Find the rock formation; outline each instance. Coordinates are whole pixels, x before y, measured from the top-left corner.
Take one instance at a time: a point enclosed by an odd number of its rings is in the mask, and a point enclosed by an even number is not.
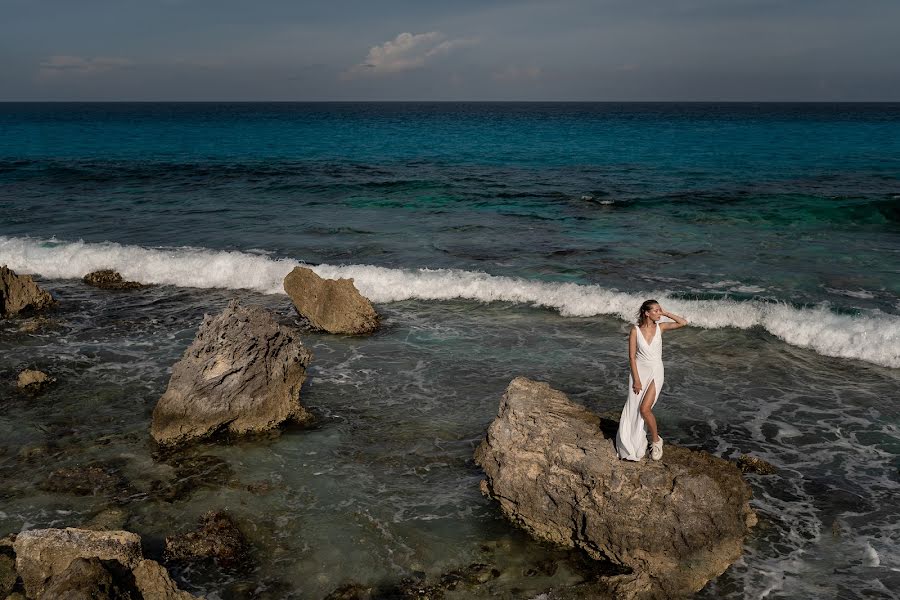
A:
[[[17,386],[19,389],[38,390],[43,387],[52,383],[56,380],[44,372],[36,370],[25,369],[17,376]]]
[[[84,275],[83,282],[89,285],[103,289],[112,290],[121,290],[138,289],[150,286],[136,282],[129,281],[125,281],[121,275],[117,272],[112,270],[100,270]]]
[[[69,528],[26,531],[17,535],[13,544],[16,570],[23,583],[27,597],[39,600],[60,598],[85,599],[142,598],[146,600],[190,600],[196,597],[179,589],[162,566],[154,561],[144,559],[141,553],[141,541],[139,535],[125,531],[96,531]]]
[[[3,265],[0,269],[0,317],[8,318],[23,312],[32,312],[44,309],[54,305],[55,303],[50,294],[37,286],[30,275],[18,275]]]
[[[308,320],[312,326],[330,333],[355,335],[370,334],[378,328],[378,315],[369,301],[358,292],[351,279],[325,280],[308,268],[296,267],[284,278],[284,288],[299,314]]]
[[[16,556],[16,569],[24,584],[27,596],[36,598],[42,594],[49,579],[65,571],[74,560],[80,558],[98,558],[102,560],[115,560],[129,568],[135,567],[142,558],[139,535],[125,531],[98,532],[71,528],[65,529],[49,529],[25,531],[17,535],[14,545]]]
[[[276,322],[270,313],[260,307],[243,307],[235,300],[217,317],[206,316],[195,338],[173,370],[167,389],[153,411],[151,434],[159,445],[170,446],[209,436],[222,429],[235,434],[268,431],[287,421],[304,422],[312,418],[299,402],[300,391],[312,353],[303,347],[297,332]]]
[[[737,465],[742,473],[753,473],[763,475],[769,475],[774,474],[778,471],[773,465],[762,459],[750,455],[742,454],[737,461]]]
[[[231,517],[224,511],[206,513],[201,519],[199,529],[180,535],[170,536],[165,537],[165,553],[168,560],[189,560],[211,558],[220,564],[227,567],[238,565],[247,558],[247,543],[243,535]]]
[[[498,501],[504,514],[539,539],[581,549],[593,558],[631,567],[633,573],[604,579],[609,592],[620,598],[668,598],[685,596],[701,589],[708,581],[724,572],[741,554],[744,538],[757,519],[749,505],[751,493],[734,464],[705,453],[667,444],[662,461],[627,462],[618,460],[614,446],[615,424],[593,414],[548,385],[518,377],[511,382],[501,402],[499,413],[474,456],[488,478],[482,482],[482,492]]]

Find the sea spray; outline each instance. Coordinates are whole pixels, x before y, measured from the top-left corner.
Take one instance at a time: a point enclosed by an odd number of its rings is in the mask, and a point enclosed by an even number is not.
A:
[[[410,300],[444,300],[463,299],[484,302],[513,302],[552,309],[567,317],[610,315],[631,321],[636,307],[647,297],[658,298],[666,308],[684,315],[695,326],[706,328],[733,327],[747,329],[758,326],[786,342],[828,356],[862,360],[887,367],[900,368],[900,317],[873,311],[855,316],[834,313],[825,306],[799,308],[782,303],[724,300],[693,300],[676,297],[672,292],[657,290],[641,294],[620,292],[595,285],[539,281],[456,269],[397,269],[368,265],[306,265],[324,278],[352,278],[362,294],[376,304]],[[201,248],[148,248],[111,243],[68,242],[0,236],[0,262],[17,271],[37,274],[47,278],[80,278],[91,271],[110,268],[119,271],[125,278],[145,283],[202,288],[248,289],[267,294],[283,294],[282,280],[295,267],[305,264],[295,259],[269,257],[237,251],[218,251]]]

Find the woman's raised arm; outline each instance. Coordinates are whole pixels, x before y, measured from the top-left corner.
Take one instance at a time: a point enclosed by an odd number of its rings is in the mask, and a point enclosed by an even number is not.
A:
[[[675,330],[688,325],[688,321],[684,318],[662,309],[662,315],[674,321],[674,323],[660,323],[659,325],[663,331]]]

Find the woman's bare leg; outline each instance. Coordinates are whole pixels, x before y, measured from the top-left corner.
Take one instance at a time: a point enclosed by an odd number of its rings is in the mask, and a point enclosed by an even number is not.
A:
[[[647,425],[651,435],[651,441],[655,443],[659,438],[657,430],[657,424],[651,408],[653,406],[656,392],[655,389],[655,380],[650,384],[642,400],[639,411],[642,417]]]

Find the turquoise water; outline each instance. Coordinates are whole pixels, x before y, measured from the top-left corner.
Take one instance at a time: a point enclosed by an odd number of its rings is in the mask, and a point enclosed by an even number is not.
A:
[[[657,412],[666,440],[729,457],[751,451],[779,467],[778,476],[750,479],[763,524],[747,542],[744,559],[702,593],[707,597],[888,597],[898,583],[900,418],[895,403],[900,365],[900,105],[888,104],[0,104],[0,263],[36,275],[63,301],[49,329],[37,335],[20,334],[17,322],[0,325],[0,370],[7,380],[28,365],[55,373],[61,381],[36,402],[2,387],[0,534],[26,527],[82,523],[111,503],[108,497],[76,497],[42,491],[42,483],[57,466],[97,462],[123,474],[138,491],[125,505],[129,527],[156,543],[206,509],[227,507],[254,533],[260,568],[252,575],[188,569],[178,572],[184,586],[225,598],[252,584],[280,590],[274,597],[319,598],[349,579],[385,583],[423,572],[429,580],[473,562],[495,561],[504,575],[472,595],[536,594],[582,577],[568,557],[554,580],[522,574],[553,552],[517,533],[479,493],[471,456],[508,382],[518,374],[544,380],[596,410],[618,410],[625,397],[627,320],[647,295],[689,318],[695,327],[674,333],[666,341],[667,381]],[[228,447],[204,445],[190,453],[220,459],[231,473],[171,503],[151,493],[176,467],[154,455],[147,436],[150,412],[204,313],[220,311],[234,295],[293,317],[279,281],[300,262],[327,276],[351,276],[387,319],[384,332],[363,340],[308,334],[315,357],[303,399],[318,417],[317,427]],[[77,280],[91,270],[109,267],[159,288],[116,296],[84,286]],[[23,447],[45,448],[48,458],[37,463],[19,453]],[[274,487],[264,495],[247,491],[258,480]]]

